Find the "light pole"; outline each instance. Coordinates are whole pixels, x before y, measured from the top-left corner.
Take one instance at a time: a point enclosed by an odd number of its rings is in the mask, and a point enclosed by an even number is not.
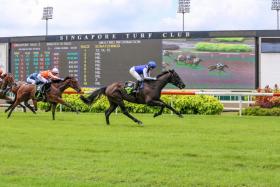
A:
[[[184,30],[184,15],[185,13],[189,13],[190,11],[190,0],[178,0],[178,11],[176,12],[181,13],[182,13],[183,17],[183,32]]]
[[[43,15],[42,20],[46,20],[46,37],[48,34],[48,20],[51,19],[52,19],[53,11],[53,7],[44,7],[43,10]]]
[[[277,12],[277,30],[279,30],[279,16],[280,4],[280,0],[272,0],[272,3],[271,10],[276,10]]]

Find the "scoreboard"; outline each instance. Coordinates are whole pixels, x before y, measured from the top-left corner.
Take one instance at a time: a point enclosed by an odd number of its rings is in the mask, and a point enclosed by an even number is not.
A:
[[[150,60],[157,61],[158,67],[153,71],[151,76],[155,76],[164,70],[173,69],[177,72],[186,85],[188,89],[254,89],[258,87],[258,47],[256,38],[258,33],[255,31],[217,31],[201,32],[203,31],[183,32],[179,31],[177,32],[155,32],[133,33],[112,33],[90,34],[18,37],[8,38],[0,38],[0,42],[8,44],[8,50],[9,58],[8,69],[14,76],[16,81],[26,81],[27,76],[35,72],[38,72],[56,67],[60,70],[60,77],[72,76],[76,78],[82,87],[100,87],[105,86],[117,81],[123,82],[129,80],[134,80],[129,71],[131,66],[145,64]],[[232,50],[224,49],[217,51],[207,48],[203,50],[198,46],[222,44],[219,46],[231,46]],[[217,68],[218,64],[225,65],[223,70]],[[247,50],[243,51],[238,50],[243,47]],[[166,88],[175,88],[169,84]],[[211,71],[208,67],[214,67]],[[194,59],[189,60],[193,55]]]
[[[10,68],[17,81],[25,81],[28,75],[34,72],[38,72],[56,67],[60,70],[60,77],[72,76],[78,79],[79,82],[82,87],[100,87],[116,81],[124,81],[133,79],[129,73],[130,66],[144,64],[151,60],[158,62],[158,65],[161,66],[162,57],[161,52],[162,45],[161,40],[153,39],[148,40],[115,40],[93,41],[73,41],[51,42],[29,42],[11,43],[11,61]],[[160,66],[155,73],[156,74],[162,70]]]

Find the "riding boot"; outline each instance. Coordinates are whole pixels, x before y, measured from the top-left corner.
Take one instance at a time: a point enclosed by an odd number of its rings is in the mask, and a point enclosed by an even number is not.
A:
[[[43,84],[41,88],[41,93],[42,99],[44,102],[45,98],[46,88],[48,83],[44,83],[46,84]]]
[[[142,84],[143,81],[139,81],[137,80],[135,88],[135,93],[139,93],[140,92],[140,88]]]
[[[44,89],[45,85],[44,87],[45,84],[41,84],[40,86],[39,84],[36,92],[35,97],[39,99],[42,99],[42,97],[44,93]]]

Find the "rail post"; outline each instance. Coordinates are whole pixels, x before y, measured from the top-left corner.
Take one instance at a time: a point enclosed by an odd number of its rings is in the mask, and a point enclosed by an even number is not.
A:
[[[239,103],[239,116],[242,116],[242,96],[240,95],[238,95]]]

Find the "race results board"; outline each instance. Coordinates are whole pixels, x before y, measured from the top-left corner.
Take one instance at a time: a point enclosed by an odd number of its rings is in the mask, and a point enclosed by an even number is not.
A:
[[[16,81],[25,81],[28,75],[34,72],[51,69],[55,67],[59,68],[61,77],[71,76],[76,77],[82,87],[98,87],[105,86],[116,81],[134,80],[129,73],[129,68],[135,65],[144,64],[151,60],[156,61],[161,67],[162,56],[161,51],[162,45],[161,40],[153,39],[149,40],[123,40],[101,41],[82,41],[60,42],[41,42],[19,43],[11,43],[11,71],[14,75]],[[160,67],[152,74],[155,75],[160,72],[161,68]]]

